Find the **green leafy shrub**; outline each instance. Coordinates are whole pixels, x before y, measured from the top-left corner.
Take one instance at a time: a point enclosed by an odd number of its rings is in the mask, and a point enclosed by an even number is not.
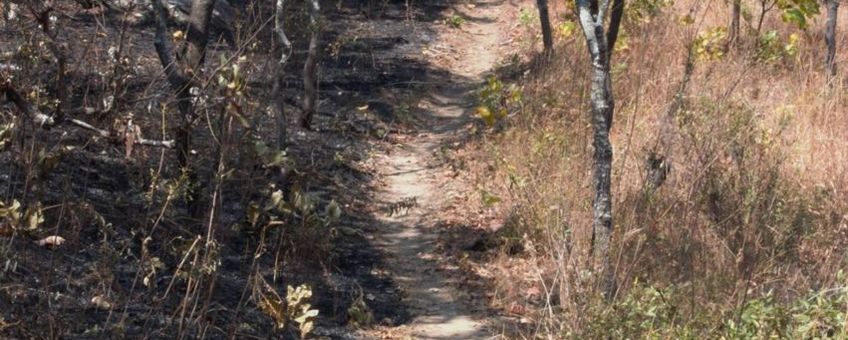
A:
[[[765,33],[760,36],[758,42],[758,47],[756,57],[757,61],[765,63],[773,63],[786,60],[797,55],[800,38],[799,34],[792,34],[785,40],[781,38],[777,31],[772,30]]]
[[[445,19],[445,23],[450,26],[456,29],[460,28],[465,24],[466,20],[461,16],[457,14],[454,14],[449,17]]]
[[[845,316],[846,290],[844,286],[838,288],[813,292],[794,301],[779,303],[771,292],[746,302],[739,312],[729,313],[729,318],[725,322],[724,338],[730,339],[775,338],[816,339],[843,339],[846,335],[844,326]]]
[[[786,306],[776,303],[771,293],[769,293],[762,297],[753,299],[745,303],[739,312],[735,311],[728,313],[725,323],[725,332],[724,337],[728,339],[755,339],[786,338],[786,332],[790,322],[790,316]]]
[[[537,18],[534,12],[527,8],[521,8],[519,11],[519,17],[518,15],[519,22],[522,26],[527,27],[528,27],[534,24],[537,20]]]
[[[625,296],[609,304],[599,303],[589,309],[587,328],[567,333],[575,338],[648,339],[700,339],[704,338],[729,339],[843,339],[846,335],[843,325],[845,318],[846,288],[842,287],[814,292],[793,300],[781,300],[771,292],[752,297],[738,308],[717,310],[701,301],[690,300],[687,295],[689,291],[688,284],[661,288],[635,283]]]
[[[782,11],[781,17],[784,22],[795,24],[799,29],[807,29],[808,21],[819,13],[820,4],[815,0],[777,0],[776,3],[777,7]]]
[[[495,76],[490,76],[487,80],[486,84],[479,92],[479,105],[476,111],[479,117],[483,119],[487,126],[492,126],[498,121],[506,118],[511,108],[521,104],[523,96],[522,90],[513,83],[508,86],[504,86],[503,82]]]
[[[714,61],[723,59],[725,53],[724,48],[727,37],[727,29],[723,27],[716,27],[699,33],[693,44],[693,52],[697,59],[704,61]]]
[[[674,287],[660,288],[636,284],[621,300],[595,311],[586,334],[583,334],[588,338],[639,339],[670,338],[680,338],[679,334],[688,333],[681,326],[676,324],[675,320],[679,319],[678,310],[676,306],[678,295]]]
[[[792,323],[793,329],[787,334],[796,339],[815,339],[836,338],[843,339],[847,336],[845,327],[846,315],[846,306],[848,291],[845,286],[831,290],[811,293],[808,297],[799,300],[792,308]]]

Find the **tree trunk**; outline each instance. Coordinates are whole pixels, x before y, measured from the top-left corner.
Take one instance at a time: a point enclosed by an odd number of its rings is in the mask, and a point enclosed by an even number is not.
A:
[[[317,109],[317,91],[318,83],[317,76],[318,46],[321,31],[320,12],[320,6],[318,0],[309,0],[309,13],[310,21],[309,25],[310,37],[307,55],[303,70],[304,88],[303,114],[301,118],[301,125],[307,129],[311,129],[311,123]]]
[[[284,97],[282,93],[284,86],[285,65],[289,57],[291,50],[291,44],[285,32],[284,21],[284,10],[285,0],[276,0],[275,25],[275,30],[277,35],[277,39],[282,48],[281,56],[278,65],[277,75],[275,75],[274,87],[272,92],[276,98],[276,112],[275,112],[277,128],[277,147],[280,151],[285,148],[287,144],[287,122],[284,107]]]
[[[551,23],[549,15],[548,2],[547,0],[537,0],[537,5],[539,13],[541,29],[543,38],[544,51],[545,55],[550,56],[553,52],[553,40]]]
[[[732,46],[736,44],[740,31],[741,4],[741,0],[732,0],[732,11],[731,22],[729,30],[729,46]]]
[[[607,36],[604,27],[609,1],[603,0],[599,6],[598,0],[576,0],[579,18],[592,62],[591,91],[590,99],[592,108],[593,144],[594,149],[592,171],[593,185],[595,192],[593,203],[593,220],[592,247],[594,272],[598,274],[601,291],[607,299],[612,299],[616,289],[614,273],[610,259],[610,246],[613,227],[611,184],[611,174],[613,151],[609,136],[611,129],[615,104],[613,95],[610,68],[610,58],[612,54],[612,44],[617,39],[615,35]],[[617,34],[622,17],[615,18],[616,9],[623,13],[624,0],[615,0],[613,14],[608,31]]]
[[[177,99],[183,119],[176,132],[176,139],[179,165],[185,173],[187,182],[187,200],[189,211],[192,216],[199,216],[201,212],[199,202],[200,189],[197,183],[197,174],[190,160],[190,153],[192,141],[192,127],[196,118],[196,114],[193,100],[196,93],[192,93],[192,88],[199,88],[197,77],[201,72],[201,67],[204,62],[206,50],[209,38],[209,25],[216,0],[196,0],[191,3],[190,22],[186,36],[185,52],[181,61],[182,66],[186,73],[187,83],[182,86],[178,92]]]
[[[186,37],[187,40],[186,51],[183,62],[184,66],[194,75],[203,63],[205,58],[205,53],[209,38],[209,28],[216,0],[193,0],[189,19],[190,23]]]
[[[620,27],[624,14],[624,0],[613,0],[610,16],[609,28],[606,35],[608,47],[607,52],[608,56],[606,61],[610,62],[613,54],[619,33]]]
[[[192,89],[199,87],[197,83],[197,76],[204,61],[209,35],[209,25],[216,0],[195,0],[192,4],[186,38],[186,43],[183,47],[181,53],[177,53],[177,62],[172,56],[173,50],[167,30],[167,12],[160,0],[152,0],[154,15],[157,19],[156,35],[154,44],[161,63],[165,69],[166,74],[172,88],[176,94],[177,106],[181,116],[181,124],[176,128],[175,136],[178,164],[186,176],[188,190],[186,196],[187,203],[192,216],[197,216],[200,212],[198,202],[197,177],[190,161],[192,126],[196,117]]]
[[[827,0],[827,17],[825,37],[827,48],[826,58],[825,62],[826,66],[826,71],[828,79],[828,84],[832,84],[833,79],[836,75],[837,69],[835,61],[836,49],[836,29],[839,0]]]

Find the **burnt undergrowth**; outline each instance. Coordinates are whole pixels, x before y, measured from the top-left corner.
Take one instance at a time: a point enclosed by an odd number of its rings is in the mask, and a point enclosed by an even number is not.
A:
[[[82,130],[61,126],[47,131],[20,116],[10,103],[0,107],[3,124],[15,124],[0,155],[0,186],[5,209],[20,201],[20,212],[37,220],[30,228],[20,221],[1,229],[0,242],[0,335],[17,338],[192,337],[228,338],[259,337],[297,337],[294,329],[277,330],[274,319],[256,305],[256,282],[265,281],[283,295],[287,286],[311,285],[312,303],[320,312],[315,333],[340,339],[349,335],[348,324],[400,325],[410,320],[399,290],[384,268],[383,254],[368,241],[380,228],[370,209],[374,203],[373,171],[366,160],[377,142],[392,138],[393,133],[418,126],[416,103],[430,86],[458,81],[459,77],[419,57],[420,47],[439,37],[434,25],[454,3],[450,1],[334,1],[322,3],[327,24],[322,40],[319,111],[315,131],[292,130],[286,155],[291,172],[264,164],[256,143],[271,139],[275,129],[263,106],[280,94],[271,93],[267,67],[276,59],[274,46],[267,22],[268,8],[246,6],[241,15],[257,25],[239,34],[235,48],[218,39],[212,46],[206,61],[216,67],[240,55],[249,59],[244,95],[255,104],[245,116],[248,126],[236,127],[227,148],[220,141],[224,119],[214,119],[226,104],[214,91],[196,127],[195,145],[200,191],[220,194],[201,198],[206,204],[218,203],[214,217],[189,217],[183,198],[185,191],[173,150],[140,147],[130,148]],[[104,128],[129,124],[139,126],[145,137],[168,139],[177,117],[153,49],[151,23],[116,10],[82,11],[70,1],[58,3],[58,40],[65,43],[69,52],[67,102],[60,104],[66,114]],[[15,25],[5,22],[2,31],[11,40],[0,43],[4,64],[22,66],[3,71],[32,101],[57,97],[55,62],[43,48],[37,24],[24,13]],[[294,122],[300,107],[305,40],[299,25],[300,8],[291,8],[291,33],[296,48],[286,66],[285,102],[289,122]],[[263,229],[249,222],[252,206],[264,204],[277,189],[283,190],[291,202],[296,194],[308,197],[315,213],[298,210],[280,218],[282,227]],[[334,201],[343,210],[340,219],[329,225],[316,222]],[[61,236],[65,242],[51,247],[36,244],[47,236]],[[215,164],[226,153],[227,176],[218,177]],[[58,109],[46,99],[37,103],[46,113]],[[114,47],[121,46],[123,54],[114,59]],[[220,182],[220,191],[210,190]]]

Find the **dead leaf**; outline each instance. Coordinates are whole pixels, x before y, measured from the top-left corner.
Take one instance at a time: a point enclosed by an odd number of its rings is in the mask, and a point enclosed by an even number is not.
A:
[[[113,304],[110,302],[104,297],[100,295],[96,295],[98,296],[94,296],[91,300],[91,305],[97,308],[105,310],[109,310],[113,308]]]
[[[508,309],[508,313],[515,315],[522,315],[526,313],[528,313],[527,312],[526,308],[520,305],[513,303]]]
[[[54,236],[49,236],[35,242],[36,244],[40,246],[51,247],[56,247],[61,245],[66,241],[63,237],[52,235]]]
[[[142,139],[141,130],[138,125],[133,124],[132,120],[129,120],[125,129],[124,135],[125,153],[127,158],[130,158],[133,151],[135,145],[138,140]]]
[[[261,310],[274,319],[278,329],[284,329],[288,320],[286,313],[287,304],[285,300],[283,300],[273,287],[268,284],[265,280],[260,278],[254,287],[254,299]]]
[[[541,297],[542,293],[541,289],[540,289],[536,286],[532,286],[525,291],[525,296],[529,299],[533,300]]]

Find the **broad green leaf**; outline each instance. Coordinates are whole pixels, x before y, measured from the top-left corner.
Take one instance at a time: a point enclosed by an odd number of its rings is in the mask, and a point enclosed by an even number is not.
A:
[[[479,117],[480,116],[488,127],[494,125],[496,119],[489,108],[484,106],[479,106],[476,111]]]

